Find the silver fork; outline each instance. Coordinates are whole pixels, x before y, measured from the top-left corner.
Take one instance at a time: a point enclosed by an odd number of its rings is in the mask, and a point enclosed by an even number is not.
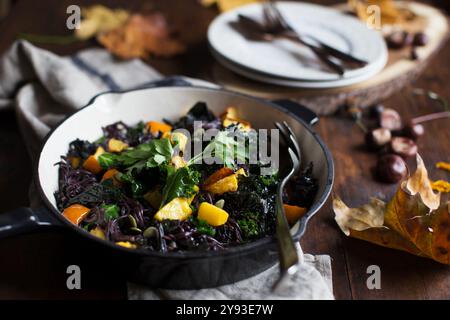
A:
[[[341,76],[344,75],[345,71],[343,67],[330,59],[328,53],[324,49],[317,46],[304,41],[304,40],[295,35],[287,33],[277,32],[268,26],[264,26],[259,23],[251,18],[241,14],[238,14],[238,24],[243,28],[238,28],[238,32],[242,34],[247,38],[253,40],[272,41],[277,38],[283,38],[298,43],[307,47],[325,64],[332,70]]]
[[[270,0],[263,4],[263,13],[265,18],[267,22],[271,24],[272,28],[278,32],[283,33],[281,32],[289,33],[290,35],[298,37],[299,39],[304,38],[309,38],[321,47],[325,49],[327,53],[343,61],[355,64],[361,66],[367,65],[368,62],[359,58],[328,45],[325,43],[310,35],[304,35],[297,32],[288,22],[281,13],[277,7],[274,1]]]
[[[295,244],[292,238],[286,217],[282,199],[282,194],[287,182],[300,170],[300,159],[301,157],[299,145],[295,136],[292,130],[286,122],[281,123],[275,122],[276,127],[280,130],[282,137],[288,146],[288,150],[292,163],[292,167],[279,184],[277,189],[276,208],[276,232],[279,256],[280,276],[273,286],[271,290],[276,291],[282,288],[285,281],[291,276],[296,273],[298,268],[299,258]]]

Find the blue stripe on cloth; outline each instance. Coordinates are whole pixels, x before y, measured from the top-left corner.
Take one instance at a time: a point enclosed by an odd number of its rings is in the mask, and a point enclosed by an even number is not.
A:
[[[72,56],[71,59],[74,64],[79,68],[87,72],[92,75],[97,77],[101,79],[110,90],[119,90],[121,89],[119,85],[115,82],[111,76],[107,74],[104,74],[100,72],[91,66],[86,63],[78,57],[76,56]]]
[[[181,77],[179,76],[171,76],[162,79],[148,82],[142,84],[135,87],[136,89],[141,88],[161,87],[166,86],[191,86],[192,84]]]

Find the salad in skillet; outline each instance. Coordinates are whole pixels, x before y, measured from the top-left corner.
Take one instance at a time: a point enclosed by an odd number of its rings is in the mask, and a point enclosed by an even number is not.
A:
[[[202,250],[221,250],[275,234],[275,206],[276,190],[279,180],[277,172],[261,176],[261,168],[268,165],[260,162],[252,163],[249,159],[248,148],[239,148],[237,139],[247,147],[250,140],[251,123],[238,118],[234,107],[229,107],[221,116],[215,116],[203,102],[199,102],[175,123],[151,121],[130,125],[118,121],[103,128],[103,135],[96,141],[75,140],[70,143],[68,152],[59,163],[59,188],[55,195],[58,208],[69,221],[95,236],[127,248],[143,248],[149,250],[164,252]],[[293,224],[304,214],[311,205],[317,191],[317,182],[312,176],[312,163],[290,182],[283,200],[288,221]],[[201,142],[201,150],[187,160],[186,155],[199,133],[209,129],[216,129],[217,134],[207,142]],[[208,164],[202,159],[207,153],[223,161]]]

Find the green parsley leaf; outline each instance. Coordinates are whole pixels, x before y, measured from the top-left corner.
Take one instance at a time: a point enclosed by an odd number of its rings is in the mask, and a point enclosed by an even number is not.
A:
[[[117,219],[119,216],[120,209],[116,204],[112,204],[108,205],[104,204],[100,207],[104,209],[105,215],[105,220],[108,221],[113,219]]]
[[[127,150],[119,154],[105,153],[99,156],[99,163],[105,169],[113,167],[125,167],[129,173],[135,170],[138,172],[145,168],[151,168],[160,166],[162,164],[171,160],[173,153],[173,148],[168,138],[156,139],[150,142],[141,144],[135,148]]]
[[[239,160],[241,162],[245,162],[248,158],[248,151],[244,141],[239,141],[234,137],[229,135],[230,133],[226,131],[219,131],[213,140],[205,147],[203,151],[192,158],[188,163],[188,165],[195,163],[201,159],[205,156],[212,156],[221,159],[224,165],[230,168],[236,168],[236,160]]]
[[[191,217],[190,220],[196,227],[198,232],[202,234],[205,234],[210,236],[214,236],[216,233],[216,232],[215,228],[211,226],[205,221],[197,218]]]

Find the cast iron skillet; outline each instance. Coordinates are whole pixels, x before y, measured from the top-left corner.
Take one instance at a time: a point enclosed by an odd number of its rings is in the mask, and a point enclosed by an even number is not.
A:
[[[58,167],[54,165],[67,150],[69,142],[77,138],[94,141],[101,135],[101,127],[119,120],[132,124],[142,120],[177,119],[198,101],[204,101],[215,114],[220,114],[228,105],[236,107],[241,118],[250,121],[255,128],[274,128],[273,121],[287,121],[293,129],[300,141],[304,165],[312,161],[314,165],[314,175],[319,181],[319,190],[314,203],[307,213],[291,230],[293,238],[298,241],[304,233],[308,220],[322,207],[332,188],[334,173],[332,158],[327,148],[310,126],[313,122],[317,121],[317,117],[305,108],[290,101],[277,101],[273,102],[223,90],[198,87],[179,87],[175,86],[139,89],[122,92],[107,92],[94,97],[89,104],[66,119],[48,135],[43,144],[35,173],[35,182],[45,206],[35,209],[21,208],[0,215],[0,238],[7,236],[58,227],[62,227],[78,234],[91,244],[88,248],[104,253],[114,261],[115,267],[125,273],[129,280],[159,288],[188,289],[211,287],[235,282],[256,274],[270,267],[277,261],[276,241],[272,236],[219,252],[186,252],[168,253],[152,252],[139,249],[131,250],[100,239],[75,226],[63,217],[57,209],[53,193],[57,189]]]

